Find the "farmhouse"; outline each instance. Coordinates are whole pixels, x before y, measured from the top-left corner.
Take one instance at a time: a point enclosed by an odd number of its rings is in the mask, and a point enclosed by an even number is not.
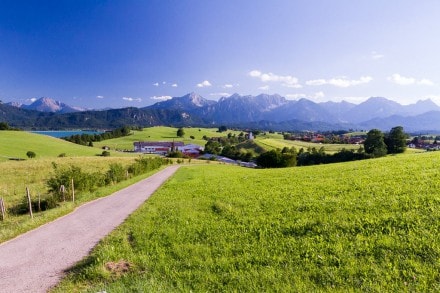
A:
[[[179,147],[183,147],[185,143],[178,141],[180,142],[151,142],[146,141],[142,142],[134,142],[134,150],[135,152],[146,153],[164,155],[173,150],[177,150]]]
[[[195,157],[199,156],[202,151],[203,151],[204,147],[194,144],[190,144],[186,145],[182,142],[153,142],[146,141],[142,142],[134,142],[134,151],[136,152],[154,154],[165,155],[169,152],[174,151],[179,151],[188,156]]]
[[[185,155],[192,157],[198,157],[204,149],[202,146],[194,144],[190,144],[186,145],[177,147],[177,150],[182,152]]]

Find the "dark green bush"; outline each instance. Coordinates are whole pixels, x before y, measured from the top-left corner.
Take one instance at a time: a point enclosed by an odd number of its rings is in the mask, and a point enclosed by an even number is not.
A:
[[[111,184],[117,183],[126,179],[126,171],[122,165],[117,163],[112,163],[109,167],[109,169],[106,174],[105,179],[105,181],[106,185]]]

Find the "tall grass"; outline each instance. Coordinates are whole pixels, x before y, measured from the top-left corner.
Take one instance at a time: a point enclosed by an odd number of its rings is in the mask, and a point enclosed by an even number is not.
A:
[[[113,233],[99,244],[89,257],[73,269],[71,275],[54,291],[115,292],[167,292],[171,291],[200,292],[268,292],[320,292],[331,291],[348,292],[359,291],[382,292],[423,292],[440,290],[440,244],[438,237],[440,230],[440,153],[393,156],[379,159],[328,165],[272,170],[253,170],[227,166],[210,166],[184,167],[141,208]],[[115,270],[109,264],[122,263],[129,265],[128,273]]]

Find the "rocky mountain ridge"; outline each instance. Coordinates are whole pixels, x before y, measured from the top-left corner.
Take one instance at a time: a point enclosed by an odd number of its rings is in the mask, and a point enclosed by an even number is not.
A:
[[[386,130],[394,126],[401,125],[408,131],[436,130],[440,131],[440,107],[430,100],[425,100],[409,105],[403,105],[382,97],[372,97],[359,104],[355,104],[344,101],[340,102],[329,102],[317,103],[304,98],[299,100],[289,100],[279,95],[272,95],[262,94],[255,96],[234,94],[228,97],[223,97],[216,101],[206,99],[194,92],[181,97],[177,97],[142,108],[129,108],[95,111],[81,111],[77,108],[46,98],[42,98],[27,106],[21,105],[1,105],[11,107],[7,111],[0,109],[0,121],[14,121],[16,127],[46,127],[50,128],[89,127],[115,127],[126,125],[150,126],[159,125],[192,126],[206,126],[229,125],[229,126],[271,129],[280,131],[299,130],[365,129],[377,128]],[[23,112],[12,111],[13,108],[19,109]],[[48,117],[42,113],[50,114]],[[24,111],[30,111],[27,115]]]

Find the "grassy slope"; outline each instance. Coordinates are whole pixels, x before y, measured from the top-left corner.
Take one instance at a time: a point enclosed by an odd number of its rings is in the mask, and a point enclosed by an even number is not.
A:
[[[56,292],[79,291],[96,292],[104,290],[108,292],[147,292],[192,291],[196,292],[235,291],[259,292],[264,291],[344,291],[400,292],[405,291],[440,291],[440,244],[438,237],[440,230],[440,152],[397,156],[340,164],[269,170],[253,170],[228,166],[203,166],[183,168],[140,209],[112,234],[100,243],[90,256],[73,270],[74,274],[62,283]],[[130,273],[110,272],[106,267],[106,263],[122,261],[130,263]]]
[[[0,160],[7,160],[8,157],[27,159],[26,154],[29,150],[35,152],[38,158],[56,157],[62,153],[64,153],[68,156],[96,156],[97,154],[101,154],[102,150],[78,145],[59,139],[48,136],[21,131],[0,131]]]
[[[290,147],[294,146],[298,150],[302,148],[306,149],[310,147],[314,147],[318,150],[323,146],[326,152],[331,153],[337,152],[343,149],[343,148],[348,149],[352,149],[356,150],[360,147],[358,145],[346,144],[322,144],[307,142],[300,141],[284,140],[282,136],[280,135],[271,134],[270,136],[258,136],[255,140],[255,142],[267,150],[286,147]]]
[[[138,141],[182,141],[186,144],[194,143],[203,146],[207,143],[201,138],[205,135],[208,137],[217,137],[226,136],[230,132],[237,135],[241,132],[231,131],[220,133],[216,132],[219,128],[184,128],[185,135],[183,139],[176,136],[177,128],[167,127],[159,126],[161,127],[156,127],[146,128],[141,131],[133,131],[133,135],[94,143],[94,146],[102,147],[103,146],[108,146],[112,149],[122,149],[133,150],[133,142]],[[194,135],[195,139],[189,137]]]

